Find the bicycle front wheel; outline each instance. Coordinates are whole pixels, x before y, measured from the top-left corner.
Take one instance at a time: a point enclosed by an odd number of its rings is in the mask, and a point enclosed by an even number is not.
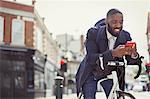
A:
[[[117,91],[117,99],[137,99],[130,93],[129,93],[121,91]]]

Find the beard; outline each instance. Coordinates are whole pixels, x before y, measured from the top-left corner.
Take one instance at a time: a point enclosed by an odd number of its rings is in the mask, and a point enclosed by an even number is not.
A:
[[[108,32],[112,35],[116,37],[118,37],[122,29],[122,27],[118,28],[112,28],[108,23]],[[117,29],[117,31],[114,30]]]

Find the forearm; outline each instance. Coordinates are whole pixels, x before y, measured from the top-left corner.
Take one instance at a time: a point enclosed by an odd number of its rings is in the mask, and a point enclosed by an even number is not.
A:
[[[102,58],[103,61],[102,60],[101,63],[104,62],[102,63],[106,64],[108,61],[113,60],[112,51],[110,50],[108,50],[102,53],[91,53],[87,54],[88,59],[90,63],[90,64],[94,65],[98,63],[96,62],[99,61],[99,57],[103,57]]]
[[[127,55],[126,56],[127,64],[130,65],[138,65],[139,56],[138,52],[136,57],[135,57]]]

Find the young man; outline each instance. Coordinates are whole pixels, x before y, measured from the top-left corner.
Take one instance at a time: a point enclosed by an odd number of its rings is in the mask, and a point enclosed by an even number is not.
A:
[[[97,82],[101,79],[105,77],[110,74],[112,70],[118,71],[117,72],[117,73],[119,80],[119,86],[121,90],[124,90],[125,78],[124,80],[125,72],[125,68],[124,66],[115,68],[107,66],[108,62],[116,61],[123,62],[124,62],[124,57],[123,59],[124,55],[126,59],[128,64],[136,64],[139,55],[136,51],[136,46],[132,47],[125,47],[126,42],[132,40],[129,33],[127,31],[123,30],[123,13],[116,9],[110,9],[107,14],[105,20],[105,24],[104,26],[96,27],[89,29],[87,33],[86,43],[85,44],[87,53],[84,59],[81,63],[78,70],[76,76],[76,80],[77,94],[78,96],[81,91],[85,99],[96,99],[95,94],[96,94],[97,86]],[[106,94],[106,98],[109,94],[112,87],[112,80],[106,80],[101,83],[102,86]]]

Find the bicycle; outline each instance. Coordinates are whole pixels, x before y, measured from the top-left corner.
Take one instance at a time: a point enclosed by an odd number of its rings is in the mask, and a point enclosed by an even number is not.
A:
[[[107,75],[107,77],[102,79],[99,81],[100,83],[106,80],[111,79],[113,80],[113,84],[112,88],[108,97],[108,99],[136,99],[132,94],[121,90],[120,91],[118,81],[117,72],[116,71],[112,71],[110,75]],[[145,57],[141,56],[138,60],[138,64],[137,64],[139,67],[137,74],[134,78],[134,79],[138,78],[141,72],[141,69],[142,59]],[[108,66],[125,66],[125,63],[123,62],[115,61],[111,61],[113,62],[108,62]],[[83,98],[82,97],[82,93],[81,93],[78,98],[79,99]]]

